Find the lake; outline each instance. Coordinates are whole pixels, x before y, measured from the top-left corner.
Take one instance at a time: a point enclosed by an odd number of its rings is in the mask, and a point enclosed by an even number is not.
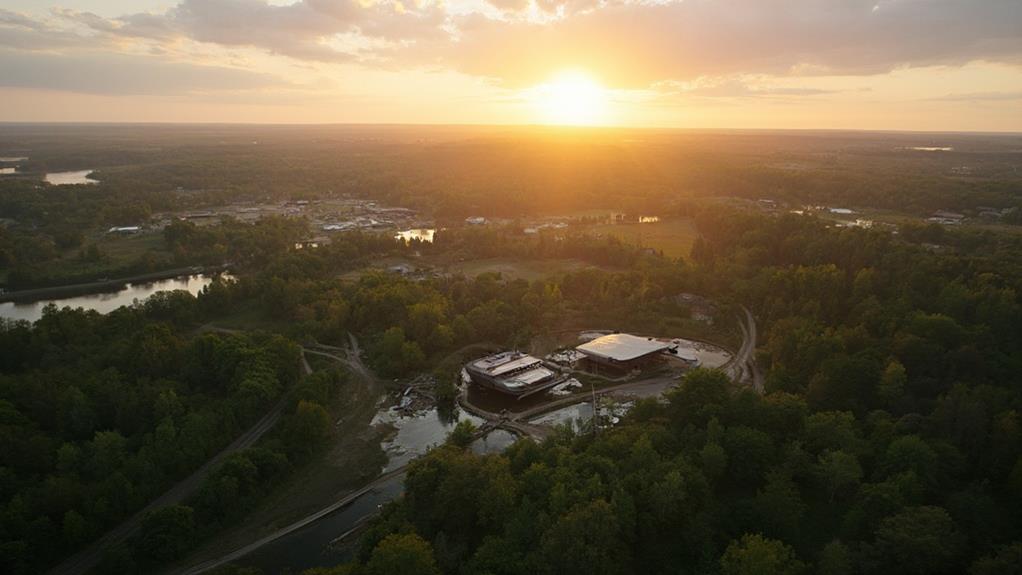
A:
[[[45,176],[45,181],[53,185],[93,184],[97,184],[99,181],[86,177],[94,170],[82,170],[80,171],[74,171],[47,173]]]
[[[43,308],[52,302],[60,307],[84,308],[88,310],[94,310],[104,314],[126,305],[131,305],[136,300],[141,301],[160,291],[185,290],[194,295],[199,293],[204,287],[212,283],[214,276],[202,274],[193,275],[149,282],[130,283],[117,291],[84,295],[64,298],[39,300],[35,302],[10,302],[0,303],[0,317],[7,319],[35,321],[42,317]]]

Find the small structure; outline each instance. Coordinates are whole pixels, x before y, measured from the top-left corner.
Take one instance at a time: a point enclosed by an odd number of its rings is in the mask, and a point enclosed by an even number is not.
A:
[[[935,211],[927,221],[948,225],[956,225],[962,223],[965,217],[963,214],[945,211]]]
[[[485,217],[477,216],[472,217],[465,218],[465,223],[469,225],[485,225],[489,222]]]
[[[563,380],[556,372],[548,367],[538,358],[516,351],[505,351],[467,363],[465,369],[472,381],[482,386],[520,398],[551,388]]]
[[[321,240],[316,238],[299,241],[295,243],[294,248],[296,250],[311,249],[315,249],[320,247]]]
[[[642,337],[629,334],[611,334],[599,337],[577,347],[575,349],[585,355],[586,359],[596,364],[609,366],[625,372],[644,367],[658,360],[663,352],[669,352],[677,349],[677,345],[650,337]]]
[[[141,226],[116,226],[111,228],[106,232],[109,234],[120,234],[127,235],[136,234],[141,232]]]

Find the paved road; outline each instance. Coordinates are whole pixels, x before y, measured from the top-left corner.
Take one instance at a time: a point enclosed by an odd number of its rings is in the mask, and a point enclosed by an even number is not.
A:
[[[352,503],[364,495],[382,486],[386,483],[406,473],[409,465],[408,464],[382,474],[370,483],[358,490],[345,495],[325,507],[266,536],[252,543],[221,557],[197,564],[181,572],[180,575],[196,575],[239,559],[276,540],[303,528]],[[492,427],[485,426],[476,431],[476,440],[486,434]],[[355,528],[337,538],[342,539],[359,527]],[[368,516],[359,521],[361,526],[369,516]]]
[[[370,484],[337,500],[325,507],[244,547],[238,549],[224,556],[195,565],[181,572],[181,575],[196,575],[234,561],[277,539],[300,529],[352,503],[360,497],[381,486],[388,481],[406,473],[407,465],[381,475]]]

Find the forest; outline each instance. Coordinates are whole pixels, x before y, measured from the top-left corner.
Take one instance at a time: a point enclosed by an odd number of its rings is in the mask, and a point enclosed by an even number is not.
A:
[[[639,401],[619,425],[562,430],[542,443],[521,439],[503,454],[480,456],[465,448],[465,427],[410,467],[403,498],[387,506],[360,537],[352,562],[308,574],[720,573],[725,574],[1019,573],[1022,565],[1022,238],[1014,229],[901,223],[896,229],[837,228],[816,217],[735,207],[715,196],[884,207],[925,215],[933,209],[1017,208],[1017,176],[1010,175],[1012,137],[951,136],[956,151],[944,155],[907,151],[921,136],[644,134],[640,143],[615,130],[584,140],[567,133],[386,130],[304,132],[296,128],[173,128],[144,137],[110,126],[111,147],[88,147],[80,134],[23,127],[35,148],[26,176],[0,179],[0,268],[10,289],[83,280],[58,266],[70,252],[94,258],[89,233],[166,210],[200,207],[240,197],[328,197],[359,190],[376,199],[429,210],[440,221],[478,214],[514,217],[602,207],[690,217],[700,234],[687,258],[674,258],[577,227],[527,237],[518,226],[447,227],[431,243],[395,241],[390,234],[344,233],[318,249],[293,249],[310,231],[307,221],[283,217],[203,226],[174,220],[159,233],[159,249],[102,274],[126,275],[175,267],[230,264],[233,279],[218,279],[197,296],[168,292],[109,314],[50,308],[37,323],[0,321],[0,571],[17,574],[41,572],[80,550],[196,469],[269,411],[280,408],[281,420],[261,442],[224,460],[189,500],[147,513],[137,536],[103,560],[97,573],[146,573],[166,567],[237,521],[318,456],[332,429],[328,410],[346,397],[347,377],[335,370],[303,374],[300,345],[345,345],[349,332],[362,340],[372,370],[388,380],[432,372],[438,400],[451,406],[455,392],[449,359],[468,344],[520,347],[556,325],[642,326],[663,334],[686,327],[677,293],[711,297],[726,315],[747,306],[760,326],[759,364],[766,374],[765,394],[734,385],[720,372],[694,369],[661,401]],[[382,258],[434,257],[456,262],[497,256],[538,261],[578,260],[588,266],[529,281],[489,274],[434,273],[410,277],[368,268]],[[101,185],[48,187],[30,174],[96,167]],[[973,177],[950,176],[948,170],[964,162],[977,166]],[[243,331],[210,328],[234,322],[255,326]],[[295,146],[310,160],[296,170]]]
[[[168,227],[165,237],[176,253],[202,255],[225,248],[242,257],[237,282],[216,282],[197,298],[175,292],[107,315],[52,308],[35,326],[6,322],[2,331],[3,476],[5,572],[30,572],[94,538],[213,452],[285,392],[293,419],[269,445],[229,461],[194,501],[153,514],[133,547],[104,564],[122,573],[174,559],[195,544],[195,528],[230,520],[300,463],[323,430],[321,404],[331,400],[318,376],[299,380],[297,348],[278,336],[195,332],[196,326],[241,309],[253,310],[292,341],[340,342],[349,330],[367,341],[369,361],[380,374],[397,377],[431,369],[438,360],[465,343],[483,341],[504,345],[525,342],[559,316],[671,318],[666,296],[688,290],[753,308],[765,335],[759,357],[768,374],[766,395],[737,388],[718,372],[696,370],[663,403],[641,401],[620,426],[595,434],[564,431],[542,444],[522,440],[503,455],[475,456],[453,441],[416,462],[406,480],[406,496],[386,509],[361,539],[356,563],[335,568],[338,573],[706,572],[711,573],[1008,573],[1019,568],[1022,506],[1022,429],[1019,418],[1022,329],[1020,245],[1015,237],[946,230],[936,251],[925,228],[900,234],[828,227],[816,218],[707,208],[694,215],[701,234],[689,262],[651,254],[612,239],[570,238],[554,242],[493,230],[454,231],[418,248],[482,256],[497,250],[536,258],[574,256],[611,268],[579,270],[528,283],[494,275],[413,280],[392,274],[369,273],[352,282],[336,282],[333,274],[408,248],[385,237],[355,234],[319,250],[292,251],[284,221],[206,229]]]
[[[989,256],[1003,239],[950,235],[943,251],[878,232],[829,229],[812,218],[747,216],[719,211],[698,218],[705,238],[694,252],[695,266],[648,261],[623,282],[666,290],[684,287],[748,303],[768,329],[760,357],[769,371],[766,395],[734,387],[720,372],[693,370],[664,403],[640,401],[622,426],[595,434],[568,431],[539,445],[523,440],[502,455],[477,456],[454,442],[427,455],[409,471],[405,497],[388,507],[361,540],[356,563],[313,573],[726,573],[1016,573],[1022,565],[1022,430],[1019,419],[1022,349],[1018,295],[1020,267]],[[590,279],[574,288],[568,274],[561,279],[562,305],[596,306],[606,284]],[[657,299],[632,298],[627,305],[638,310],[656,306]],[[1017,243],[999,247],[1017,253]]]

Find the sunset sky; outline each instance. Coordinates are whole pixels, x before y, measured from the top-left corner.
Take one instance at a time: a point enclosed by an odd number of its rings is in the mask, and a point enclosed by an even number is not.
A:
[[[1009,0],[351,0],[0,0],[0,121],[108,121],[183,122],[581,124],[694,128],[840,128],[916,130],[1022,131],[1022,0]]]

